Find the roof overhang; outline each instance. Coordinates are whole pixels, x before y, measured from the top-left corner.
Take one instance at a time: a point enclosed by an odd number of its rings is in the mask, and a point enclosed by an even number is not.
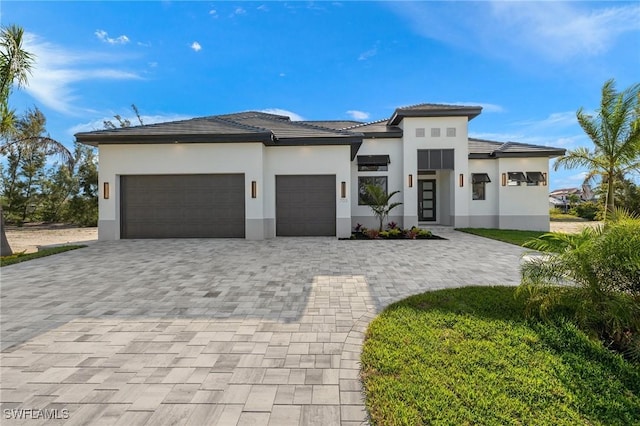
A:
[[[76,141],[85,144],[93,146],[119,144],[129,144],[133,145],[185,143],[232,143],[255,142],[267,143],[272,142],[273,136],[272,132],[232,134],[174,134],[176,135],[164,134],[160,135],[146,134],[127,135],[125,134],[104,134],[92,132],[90,133],[79,133],[75,135]]]
[[[443,108],[439,109],[435,108],[426,110],[424,109],[403,109],[399,108],[395,110],[388,122],[388,125],[397,125],[406,117],[447,117],[466,116],[470,121],[482,112],[482,107],[476,106],[472,106],[466,107],[462,106],[459,108]]]

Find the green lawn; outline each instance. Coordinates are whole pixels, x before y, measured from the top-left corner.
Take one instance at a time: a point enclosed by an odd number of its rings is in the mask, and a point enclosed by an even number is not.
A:
[[[420,425],[424,424],[463,425],[475,424],[616,425],[638,424],[640,420],[640,367],[603,348],[599,342],[591,340],[569,323],[545,324],[523,319],[523,303],[514,297],[514,287],[469,287],[422,294],[391,305],[372,322],[367,332],[361,360],[367,407],[373,425]]]
[[[34,259],[48,256],[64,252],[81,248],[86,247],[86,245],[65,245],[67,246],[62,246],[43,249],[37,252],[31,253],[16,253],[10,256],[0,257],[0,267],[6,266],[30,260]]]
[[[538,237],[548,232],[538,231],[510,230],[477,228],[457,228],[456,230],[476,235],[501,241],[521,246],[528,240]]]

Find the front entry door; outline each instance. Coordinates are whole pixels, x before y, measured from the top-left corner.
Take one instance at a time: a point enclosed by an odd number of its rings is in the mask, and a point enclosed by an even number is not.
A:
[[[418,217],[419,221],[436,221],[436,180],[418,180]]]

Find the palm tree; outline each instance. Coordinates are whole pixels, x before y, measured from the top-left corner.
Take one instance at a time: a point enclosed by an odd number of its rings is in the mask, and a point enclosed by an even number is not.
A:
[[[24,29],[15,25],[0,28],[0,135],[4,140],[14,127],[15,119],[15,112],[8,107],[8,99],[14,83],[17,83],[18,87],[22,87],[27,84],[27,78],[32,66],[34,59],[33,55],[23,49],[23,43]],[[0,219],[1,237],[0,256],[12,255],[12,251],[5,234],[4,220],[0,206]]]
[[[24,87],[27,83],[30,72],[34,62],[34,56],[23,49],[24,29],[15,25],[9,25],[0,29],[0,131],[0,135],[5,136],[7,132],[12,130],[15,119],[15,114],[8,106],[8,99],[14,84],[20,87]]]
[[[390,211],[403,203],[398,202],[390,203],[390,199],[396,194],[401,191],[395,191],[389,194],[387,194],[384,188],[378,185],[370,184],[365,187],[366,194],[364,198],[365,203],[371,208],[374,214],[379,219],[379,232],[382,232],[384,220],[388,217]]]
[[[601,104],[595,116],[586,113],[582,107],[576,113],[579,124],[592,141],[595,147],[593,151],[585,147],[580,147],[569,151],[555,162],[553,169],[557,170],[561,167],[568,169],[585,166],[588,170],[587,181],[598,175],[607,186],[606,205],[607,212],[612,213],[615,207],[614,192],[616,180],[632,171],[640,171],[640,84],[635,84],[620,92],[615,91],[615,79],[610,79],[603,85]]]

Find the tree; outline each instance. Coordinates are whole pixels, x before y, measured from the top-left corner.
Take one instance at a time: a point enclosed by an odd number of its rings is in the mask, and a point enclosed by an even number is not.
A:
[[[370,207],[379,221],[379,232],[382,232],[384,220],[388,217],[390,211],[396,207],[403,203],[397,202],[391,203],[390,200],[394,195],[401,191],[395,191],[389,194],[386,191],[382,186],[371,184],[365,187],[366,194],[364,198],[365,204]]]
[[[34,61],[33,55],[22,48],[23,42],[24,30],[20,27],[13,25],[0,28],[0,137],[4,140],[6,135],[10,133],[14,127],[15,117],[14,111],[9,108],[8,100],[14,84],[17,83],[18,87],[22,87],[27,84],[27,78]],[[3,210],[0,205],[0,217],[1,239],[0,256],[11,255],[12,251],[5,234]]]
[[[38,197],[42,192],[42,186],[45,179],[45,169],[47,157],[53,155],[59,156],[68,169],[72,171],[74,161],[73,156],[65,146],[46,135],[46,119],[39,109],[34,108],[27,111],[16,123],[9,140],[0,146],[0,152],[8,157],[8,172],[3,177],[3,194],[6,204],[6,211],[13,219],[23,223],[38,204]]]
[[[595,146],[593,151],[585,147],[580,147],[569,151],[555,162],[554,169],[584,167],[588,169],[587,181],[597,176],[602,177],[602,182],[607,185],[606,204],[606,211],[610,213],[614,211],[615,205],[615,188],[616,180],[630,172],[640,170],[640,84],[635,84],[618,93],[615,88],[615,80],[611,79],[603,84],[601,104],[595,116],[586,113],[582,107],[576,113],[579,124],[591,140]]]
[[[129,119],[121,117],[118,113],[114,117],[118,123],[121,128],[131,127],[131,122]],[[136,105],[132,103],[131,107],[135,114],[140,125],[144,125],[142,118]],[[118,127],[110,120],[104,120],[103,125],[105,129],[110,130],[116,129]]]

